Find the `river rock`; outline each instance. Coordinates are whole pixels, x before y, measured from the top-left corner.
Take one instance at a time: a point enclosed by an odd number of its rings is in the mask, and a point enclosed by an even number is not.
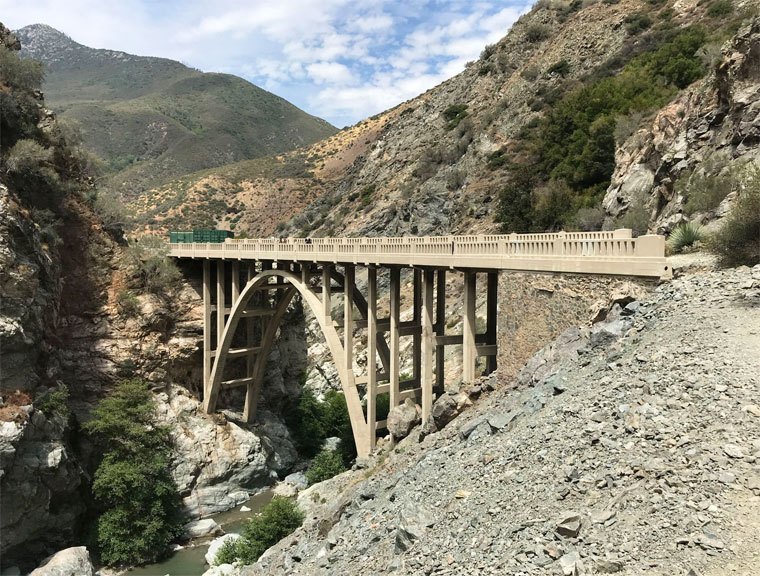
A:
[[[212,518],[207,518],[188,523],[185,526],[185,536],[190,539],[198,538],[220,534],[223,532],[221,528]]]
[[[387,428],[396,439],[400,439],[406,437],[415,425],[420,422],[420,415],[413,400],[408,397],[404,403],[391,409],[388,415],[387,422]]]
[[[85,546],[68,548],[60,551],[48,558],[37,568],[30,573],[30,576],[92,576],[93,572],[93,566],[90,560],[89,553]]]
[[[214,539],[209,545],[208,551],[205,555],[206,563],[213,567],[217,554],[225,541],[230,540],[235,541],[240,538],[240,534],[234,533],[229,533]]]

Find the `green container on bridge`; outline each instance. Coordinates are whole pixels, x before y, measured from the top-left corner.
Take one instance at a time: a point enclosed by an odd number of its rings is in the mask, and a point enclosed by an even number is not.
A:
[[[171,243],[222,243],[228,238],[233,238],[234,234],[230,231],[224,230],[199,229],[191,231],[173,231],[169,233]]]

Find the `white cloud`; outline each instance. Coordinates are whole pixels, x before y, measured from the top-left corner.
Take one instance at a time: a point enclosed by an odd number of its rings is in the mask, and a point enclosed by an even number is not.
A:
[[[477,58],[484,46],[501,38],[515,20],[531,6],[524,0],[496,0],[492,2],[473,0],[216,0],[212,4],[205,0],[123,0],[115,3],[98,0],[0,0],[0,13],[4,22],[12,28],[38,22],[48,23],[87,45],[117,49],[139,54],[172,57],[204,70],[236,73],[339,125],[352,123],[415,96],[462,70],[466,62]]]

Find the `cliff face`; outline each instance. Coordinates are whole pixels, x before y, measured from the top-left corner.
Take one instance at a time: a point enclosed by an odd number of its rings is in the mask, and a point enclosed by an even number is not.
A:
[[[90,418],[90,410],[120,378],[138,376],[154,384],[161,418],[170,426],[176,447],[173,472],[191,516],[218,512],[247,499],[248,492],[270,483],[279,474],[287,473],[298,458],[286,428],[276,416],[266,413],[256,428],[235,422],[239,415],[209,417],[201,411],[198,396],[202,380],[199,344],[202,340],[200,296],[191,272],[167,299],[137,292],[135,314],[127,316],[119,312],[118,295],[135,282],[124,262],[124,248],[110,237],[84,199],[86,185],[62,172],[56,178],[62,192],[59,202],[33,202],[4,171],[0,176],[0,499],[0,519],[2,568],[18,563],[24,569],[33,567],[40,558],[82,536],[82,519],[90,506],[89,485],[96,464],[89,439],[79,433],[80,423]],[[27,131],[56,154],[64,155],[64,144],[54,138],[57,122],[38,92],[26,101],[33,126]],[[291,387],[272,387],[271,405],[277,407],[294,393]],[[5,49],[18,51],[18,40],[0,24],[0,41]],[[2,95],[19,96],[0,80]],[[66,388],[69,400],[49,400]],[[270,376],[282,379],[278,368]],[[286,342],[281,352],[290,354]]]
[[[657,114],[652,123],[632,135],[617,151],[615,175],[604,199],[604,207],[609,218],[617,217],[638,205],[645,205],[650,217],[650,227],[660,233],[666,233],[689,217],[684,212],[685,204],[696,193],[700,181],[740,171],[743,166],[760,164],[760,20],[756,18],[738,31],[735,37],[724,46],[714,74],[692,86]],[[733,197],[729,184],[726,199],[713,209],[702,211],[692,216],[704,222],[724,214]]]

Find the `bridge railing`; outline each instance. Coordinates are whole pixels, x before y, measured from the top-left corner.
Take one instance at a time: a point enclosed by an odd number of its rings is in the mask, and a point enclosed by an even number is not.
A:
[[[223,243],[193,244],[170,244],[172,255],[206,257],[210,254],[224,256],[275,259],[279,257],[298,259],[301,254],[310,258],[340,261],[341,258],[358,259],[364,255],[381,263],[386,255],[389,262],[396,262],[398,258],[418,255],[424,258],[440,256],[449,258],[451,265],[466,266],[480,258],[488,259],[493,264],[494,258],[503,262],[512,259],[540,261],[550,259],[574,261],[588,259],[600,260],[664,262],[664,238],[660,236],[641,236],[633,239],[630,229],[619,229],[614,231],[526,234],[406,237],[349,238],[229,239]]]

